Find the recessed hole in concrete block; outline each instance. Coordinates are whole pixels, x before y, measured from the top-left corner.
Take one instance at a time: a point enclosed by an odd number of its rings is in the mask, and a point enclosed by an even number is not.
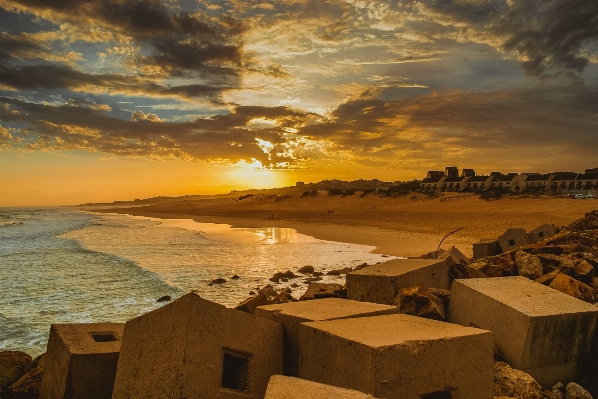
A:
[[[508,243],[510,246],[514,246],[515,245],[515,241],[514,239],[510,239],[509,238]]]
[[[245,391],[248,389],[249,371],[249,355],[228,352],[225,350],[223,354],[222,379],[222,387],[239,391]]]
[[[540,238],[544,237],[544,233],[543,232],[539,232],[538,235]]]
[[[435,392],[427,394],[420,396],[421,399],[451,399],[453,398],[449,389],[448,391],[443,391]]]
[[[118,338],[112,333],[108,332],[106,333],[90,333],[95,342],[111,342],[118,341]]]

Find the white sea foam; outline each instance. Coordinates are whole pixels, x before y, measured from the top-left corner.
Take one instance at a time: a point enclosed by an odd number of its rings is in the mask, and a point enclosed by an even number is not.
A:
[[[373,263],[388,259],[370,252],[373,247],[319,240],[285,228],[236,229],[226,225],[196,222],[189,220],[169,220],[121,215],[95,215],[63,209],[17,210],[3,209],[0,213],[0,289],[3,305],[0,311],[0,349],[23,350],[32,354],[44,352],[50,323],[111,321],[122,322],[161,306],[155,299],[163,295],[170,295],[174,299],[191,290],[196,290],[203,297],[231,307],[248,296],[250,291],[269,283],[281,288],[296,282],[301,286],[293,289],[293,295],[300,296],[307,286],[298,280],[276,285],[267,280],[277,271],[294,270],[308,264],[323,271],[364,263]],[[210,281],[218,277],[226,279],[226,284],[209,286]],[[329,276],[324,281],[343,282],[336,277]],[[230,279],[235,273],[242,278],[236,280]]]

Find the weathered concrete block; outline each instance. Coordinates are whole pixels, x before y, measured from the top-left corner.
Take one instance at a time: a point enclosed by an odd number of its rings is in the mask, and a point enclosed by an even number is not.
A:
[[[528,245],[530,243],[530,239],[527,232],[522,228],[509,228],[503,235],[499,236],[498,240],[501,248],[503,252],[511,251],[517,249],[522,246]]]
[[[282,373],[283,349],[283,331],[279,324],[202,299],[196,293],[190,293],[163,307],[131,320],[125,324],[123,339],[114,388],[113,399],[204,398],[263,398],[270,376]]]
[[[45,359],[44,372],[39,395],[40,399],[59,399],[63,398],[76,399],[109,399],[112,395],[124,324],[118,323],[91,323],[89,324],[52,324]]]
[[[346,283],[348,290],[348,299],[385,304],[392,304],[400,289],[408,287],[418,286],[430,288],[450,289],[450,281],[448,271],[448,264],[444,261],[439,261],[435,259],[398,259],[375,265],[347,274]]]
[[[314,381],[356,390],[389,399],[453,398],[466,399],[492,399],[494,375],[493,362],[493,338],[489,331],[406,315],[388,315],[303,323],[299,327],[299,337],[301,344],[299,377]]]
[[[545,240],[550,237],[554,235],[557,228],[554,224],[545,224],[538,227],[530,232],[529,236],[532,243],[537,243]]]
[[[273,375],[270,380],[264,399],[377,399],[370,395],[357,391],[333,386],[297,378],[278,375]]]
[[[501,250],[500,244],[498,240],[493,240],[489,239],[487,240],[482,240],[479,242],[473,244],[473,258],[476,259],[482,258],[484,257],[497,255],[502,253],[502,248]]]
[[[454,280],[452,287],[448,321],[466,326],[475,326],[492,331],[497,345],[505,361],[515,368],[526,371],[544,387],[550,387],[558,381],[570,381],[579,376],[589,357],[593,339],[598,325],[598,308],[555,290],[522,277],[504,277],[500,278]]]
[[[398,309],[393,306],[334,298],[326,298],[313,301],[306,301],[258,307],[255,312],[256,316],[280,323],[284,330],[284,375],[298,376],[300,345],[298,329],[300,323],[308,321],[317,321],[390,314],[398,314]]]

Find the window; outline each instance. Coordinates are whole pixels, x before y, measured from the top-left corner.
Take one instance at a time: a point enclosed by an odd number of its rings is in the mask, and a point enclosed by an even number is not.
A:
[[[221,387],[243,392],[247,391],[249,382],[249,359],[250,355],[231,351],[223,348],[222,382]]]

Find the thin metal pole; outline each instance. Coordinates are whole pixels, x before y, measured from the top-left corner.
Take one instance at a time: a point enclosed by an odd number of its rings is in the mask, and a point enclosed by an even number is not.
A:
[[[455,230],[446,235],[441,241],[437,249],[436,254],[436,258],[437,260],[439,250],[442,243],[447,237],[463,229],[463,227],[460,228]]]

